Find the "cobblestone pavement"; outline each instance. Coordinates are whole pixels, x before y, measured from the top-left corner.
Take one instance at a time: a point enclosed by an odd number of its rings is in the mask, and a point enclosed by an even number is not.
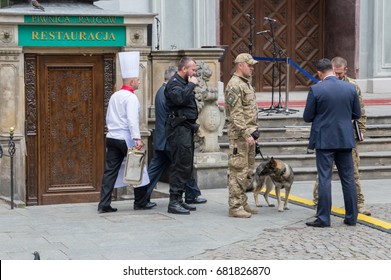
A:
[[[229,218],[227,205],[228,195],[226,189],[203,189],[203,196],[208,199],[208,203],[197,206],[197,210],[187,216],[167,214],[168,198],[153,199],[159,204],[153,210],[143,211],[133,211],[131,201],[114,201],[113,206],[119,208],[117,213],[98,214],[96,210],[97,203],[63,204],[10,209],[10,205],[0,201],[0,260],[32,260],[32,252],[38,250],[43,260],[232,260],[288,260],[326,259],[331,260],[391,260],[391,234],[368,225],[359,224],[354,227],[344,225],[342,217],[332,216],[332,226],[328,228],[309,228],[304,223],[313,220],[315,213],[313,209],[292,202],[289,211],[280,212],[274,207],[263,207],[250,219],[239,219]],[[391,180],[368,180],[363,183],[367,202],[366,206],[375,218],[391,222]],[[291,195],[308,199],[312,197],[313,182],[297,182]],[[340,188],[336,182],[333,192],[333,205],[341,208],[342,198]]]
[[[265,229],[257,238],[238,242],[213,250],[209,250],[202,254],[193,257],[192,259],[203,260],[258,259],[271,260],[380,260],[391,260],[391,234],[382,231],[365,225],[358,224],[354,227],[344,225],[341,217],[331,216],[332,227],[328,228],[309,228],[302,222],[298,222],[281,228]],[[380,219],[391,221],[391,204],[378,204],[374,205],[367,205],[367,209],[371,211],[373,215]]]

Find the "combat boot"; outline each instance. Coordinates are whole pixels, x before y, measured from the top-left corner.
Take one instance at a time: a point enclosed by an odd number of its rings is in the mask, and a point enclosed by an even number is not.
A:
[[[257,214],[258,212],[258,210],[251,208],[247,203],[244,207],[244,210],[249,213],[253,214]]]
[[[181,206],[181,207],[185,208],[185,209],[190,211],[194,211],[196,210],[196,206],[191,205],[184,202],[183,199],[179,199],[179,203]]]
[[[179,197],[175,195],[171,195],[173,196],[170,196],[170,200],[168,206],[168,213],[176,214],[189,215],[190,213],[190,211],[182,206],[179,200]]]
[[[238,208],[229,209],[229,217],[244,218],[250,218],[252,214],[244,210],[243,206],[241,206]]]

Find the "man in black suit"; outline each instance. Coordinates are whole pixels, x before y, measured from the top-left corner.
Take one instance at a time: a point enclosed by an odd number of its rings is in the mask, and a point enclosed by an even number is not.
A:
[[[331,197],[331,187],[333,160],[337,167],[342,186],[345,208],[345,216],[344,223],[348,225],[355,225],[357,221],[358,210],[357,207],[357,194],[354,176],[354,167],[352,157],[352,150],[355,146],[355,141],[353,128],[351,120],[360,118],[361,112],[359,98],[354,85],[340,80],[333,74],[332,65],[330,59],[320,59],[316,65],[318,74],[322,82],[310,87],[303,115],[304,122],[312,122],[309,144],[310,149],[316,149],[316,162],[319,179],[319,199],[317,211],[317,219],[313,222],[306,222],[307,226],[320,227],[326,227],[330,226],[330,218],[332,202]]]

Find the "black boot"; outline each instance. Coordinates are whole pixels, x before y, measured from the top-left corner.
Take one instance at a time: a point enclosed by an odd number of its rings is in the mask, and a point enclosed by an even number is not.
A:
[[[147,190],[146,186],[141,186],[143,187],[138,187],[133,189],[134,193],[134,209],[137,210],[141,209],[146,207],[148,203],[147,198]]]
[[[194,211],[196,210],[196,206],[191,205],[184,202],[182,198],[180,198],[179,201],[180,205],[184,208],[190,211]]]
[[[184,208],[181,204],[178,196],[176,195],[172,195],[171,194],[170,199],[168,206],[168,213],[177,214],[189,215],[190,213],[190,211]]]

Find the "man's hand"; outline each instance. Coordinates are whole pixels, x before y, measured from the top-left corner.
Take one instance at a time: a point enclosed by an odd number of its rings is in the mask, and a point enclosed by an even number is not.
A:
[[[141,150],[144,146],[144,144],[142,140],[140,139],[136,139],[134,140],[135,142],[135,146],[137,150]]]
[[[198,79],[194,76],[190,77],[188,77],[188,82],[190,82],[194,84],[198,84]]]
[[[251,144],[249,145],[254,145],[256,142],[252,136],[247,136],[245,139],[247,143]]]

